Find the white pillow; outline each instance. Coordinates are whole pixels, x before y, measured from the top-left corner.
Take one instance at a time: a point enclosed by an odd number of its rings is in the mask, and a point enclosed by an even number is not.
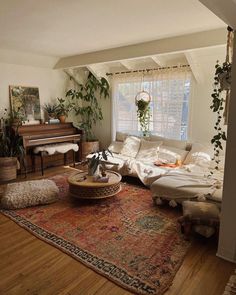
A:
[[[186,157],[189,152],[184,150],[173,147],[162,145],[159,150],[158,156],[158,160],[164,162],[165,162],[169,164],[176,163],[176,160],[180,160],[182,164],[183,163]]]
[[[120,141],[114,141],[109,145],[108,149],[113,153],[121,153],[121,151],[123,147],[124,143]]]
[[[157,142],[152,141],[148,141],[144,139],[141,139],[141,143],[139,151],[136,157],[137,160],[152,162],[156,160],[157,160],[158,156],[159,149],[162,144],[162,142],[160,141],[155,141]]]
[[[128,134],[127,133],[117,132],[116,133],[116,141],[121,141],[122,142],[127,138]]]
[[[212,160],[212,158],[214,154],[213,149],[210,145],[197,143],[193,143],[192,146],[192,148],[186,158],[184,162],[184,164],[194,164],[203,167],[210,167]]]
[[[163,143],[163,145],[171,147],[175,147],[176,148],[185,150],[187,146],[187,141],[176,140],[174,139],[169,139],[155,135],[150,135],[149,140],[152,141],[162,141]]]
[[[135,158],[139,150],[140,146],[141,139],[137,137],[133,136],[128,136],[125,140],[123,144],[123,147],[121,151],[121,154],[127,156],[134,158]]]

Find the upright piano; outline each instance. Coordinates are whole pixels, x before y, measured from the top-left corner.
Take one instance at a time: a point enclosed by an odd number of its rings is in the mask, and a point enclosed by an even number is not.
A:
[[[78,143],[79,149],[77,159],[80,162],[82,158],[82,130],[78,129],[79,128],[74,127],[72,123],[62,123],[60,124],[50,124],[28,125],[24,125],[20,126],[18,130],[19,134],[23,139],[23,145],[26,151],[26,154],[31,154],[31,150],[35,147],[41,145],[56,143],[71,142]],[[60,163],[60,157],[62,160],[62,157],[57,155],[55,159],[54,158],[54,163]],[[27,158],[27,168],[31,164],[29,155]]]

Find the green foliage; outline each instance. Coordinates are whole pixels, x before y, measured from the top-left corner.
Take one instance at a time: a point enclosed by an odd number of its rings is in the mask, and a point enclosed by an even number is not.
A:
[[[52,117],[56,116],[57,112],[57,109],[58,107],[56,103],[45,103],[43,107],[44,111],[47,111],[45,112],[49,115],[48,116]]]
[[[56,111],[55,109],[57,116],[68,116],[68,114],[72,109],[74,105],[75,104],[73,104],[67,100],[62,98],[57,98],[58,104],[56,106]]]
[[[225,131],[222,130],[222,125],[223,113],[225,105],[225,102],[223,94],[224,89],[222,89],[221,76],[224,72],[225,74],[226,79],[228,79],[228,83],[230,83],[231,71],[231,63],[227,62],[224,62],[221,67],[218,60],[215,67],[216,71],[215,70],[214,84],[214,89],[212,95],[211,94],[212,99],[212,103],[210,107],[215,114],[216,112],[217,118],[214,128],[216,132],[211,141],[214,147],[214,155],[213,160],[214,160],[216,164],[215,169],[217,170],[219,169],[220,159],[220,150],[223,150],[222,141],[226,141],[227,140]]]
[[[102,120],[103,118],[102,110],[98,98],[109,98],[109,86],[108,82],[105,78],[101,78],[99,81],[90,71],[87,78],[87,79],[84,85],[82,84],[78,84],[78,89],[71,89],[66,93],[66,97],[70,97],[73,111],[74,111],[75,115],[79,117],[79,127],[83,129],[85,132],[86,141],[90,141],[94,140],[94,135],[92,129],[97,122]]]
[[[149,128],[150,118],[151,114],[150,113],[149,100],[148,102],[142,99],[136,101],[137,110],[137,114],[141,129],[142,133],[143,131],[143,136],[148,136],[149,132]]]
[[[101,152],[97,152],[93,154],[92,158],[89,160],[88,169],[88,174],[92,176],[93,175],[94,175],[97,170],[98,167],[102,160],[108,161],[107,160],[109,155],[112,155],[112,152],[108,150],[102,150]]]
[[[19,135],[18,130],[19,127],[21,122],[21,118],[17,112],[12,113],[8,113],[8,109],[5,109],[3,115],[0,119],[1,124],[0,135],[0,157],[18,157],[22,159],[25,153],[23,146],[23,141],[21,136]]]

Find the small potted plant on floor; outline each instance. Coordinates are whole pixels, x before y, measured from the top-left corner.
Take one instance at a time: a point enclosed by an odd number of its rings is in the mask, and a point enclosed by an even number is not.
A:
[[[0,119],[0,168],[1,166],[0,173],[0,182],[5,182],[16,179],[17,174],[17,170],[18,158],[22,162],[24,155],[23,141],[21,136],[19,135],[18,130],[21,120],[15,116],[14,116],[5,109]]]

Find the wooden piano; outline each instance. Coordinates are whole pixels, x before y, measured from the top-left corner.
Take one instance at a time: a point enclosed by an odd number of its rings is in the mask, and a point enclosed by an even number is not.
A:
[[[76,157],[79,162],[82,158],[82,130],[78,129],[79,128],[74,127],[72,123],[65,123],[61,124],[50,124],[28,125],[20,126],[18,130],[19,134],[23,139],[23,145],[26,151],[26,171],[31,167],[32,171],[32,157],[29,157],[33,154],[31,152],[34,147],[47,144],[56,143],[71,142],[79,144],[79,149],[77,157]],[[62,164],[63,156],[61,155],[52,155],[47,161],[49,166],[56,166]],[[40,163],[36,163],[36,167],[37,169]]]

